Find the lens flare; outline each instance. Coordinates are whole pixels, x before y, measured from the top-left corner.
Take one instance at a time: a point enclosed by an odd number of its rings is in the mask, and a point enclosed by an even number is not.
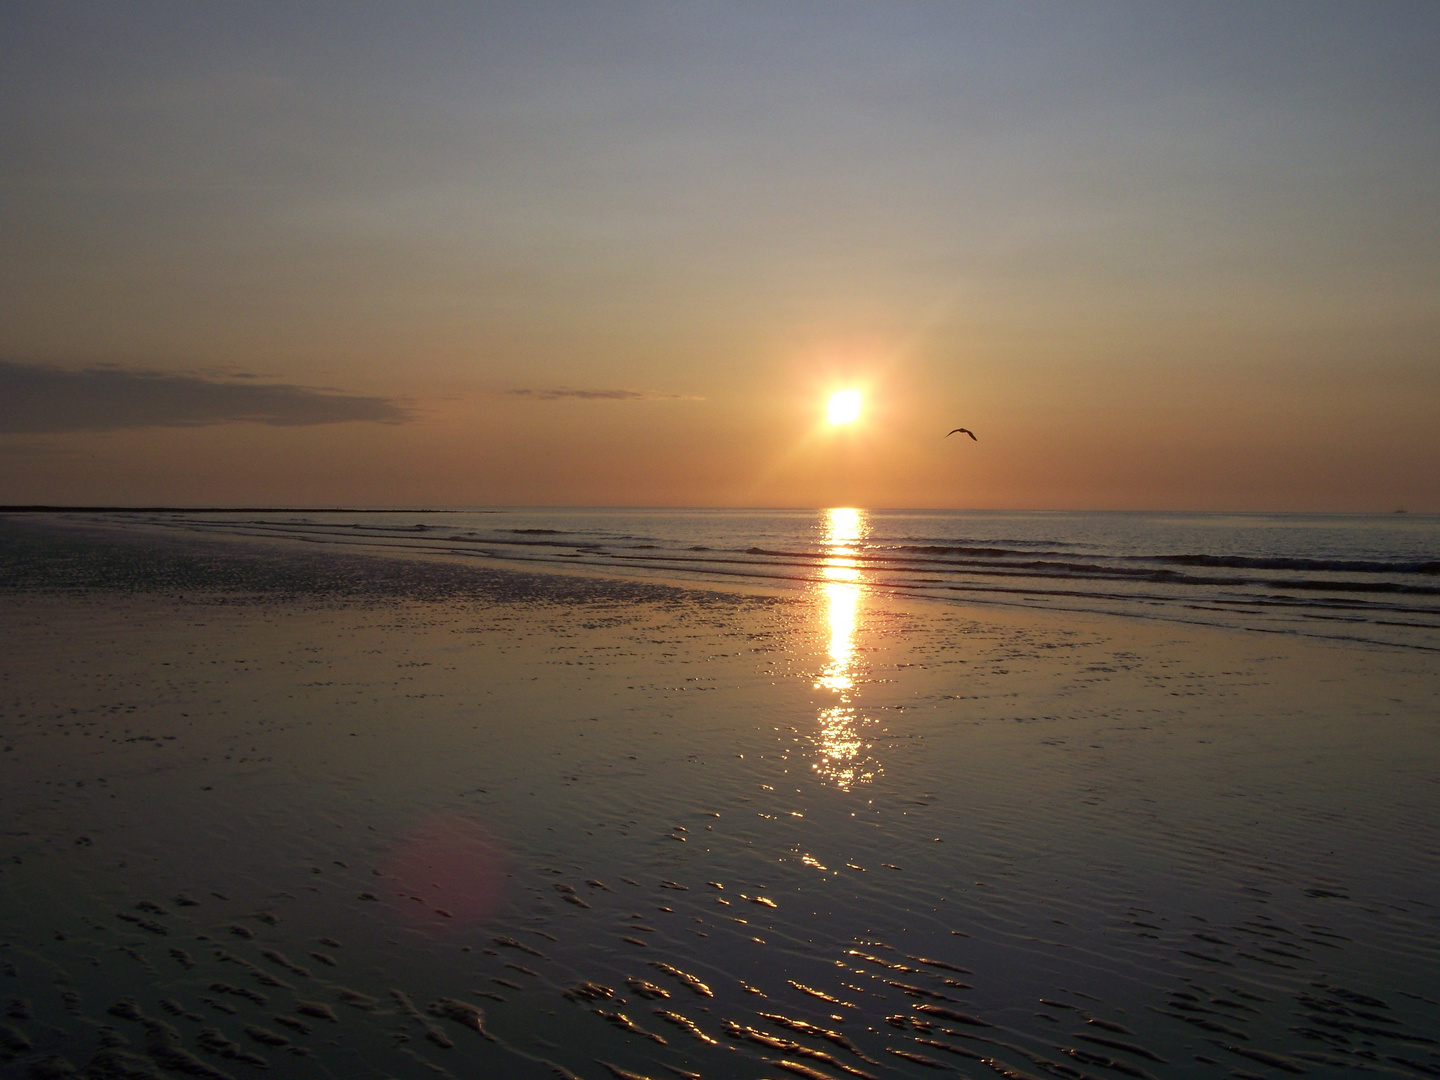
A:
[[[379,867],[381,876],[401,887],[395,910],[402,922],[432,931],[443,929],[471,929],[495,915],[502,905],[507,875],[506,861],[499,840],[479,822],[457,814],[441,812],[422,821],[401,837]]]

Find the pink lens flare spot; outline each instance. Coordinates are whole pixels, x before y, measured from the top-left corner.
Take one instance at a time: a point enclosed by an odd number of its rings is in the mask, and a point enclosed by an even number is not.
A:
[[[492,832],[474,820],[455,814],[437,814],[426,819],[400,839],[380,868],[387,880],[386,896],[406,922],[434,928],[472,926],[496,915],[502,903],[506,878],[506,863],[500,842]]]

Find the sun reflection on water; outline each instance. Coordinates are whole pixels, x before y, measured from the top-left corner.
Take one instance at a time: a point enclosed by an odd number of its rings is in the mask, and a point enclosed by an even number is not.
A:
[[[828,661],[815,682],[816,689],[831,692],[833,702],[819,711],[819,728],[816,738],[819,759],[813,767],[819,776],[848,792],[854,785],[872,780],[879,770],[862,731],[874,722],[862,717],[853,700],[860,668],[855,641],[864,585],[857,552],[869,529],[865,512],[854,508],[834,508],[826,511],[820,525],[822,532],[821,594],[828,639]]]

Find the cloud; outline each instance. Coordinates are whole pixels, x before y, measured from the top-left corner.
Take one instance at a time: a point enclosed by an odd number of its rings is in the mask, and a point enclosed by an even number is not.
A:
[[[590,400],[639,401],[651,401],[674,400],[694,401],[705,400],[701,396],[620,389],[600,390],[561,388],[549,389],[515,389],[508,392],[513,395],[547,401],[567,399]]]
[[[193,375],[94,367],[76,370],[0,361],[0,433],[54,433],[156,427],[188,427],[247,421],[279,426],[300,426],[359,421],[399,424],[410,418],[406,410],[390,399],[346,394],[287,384],[240,383]]]

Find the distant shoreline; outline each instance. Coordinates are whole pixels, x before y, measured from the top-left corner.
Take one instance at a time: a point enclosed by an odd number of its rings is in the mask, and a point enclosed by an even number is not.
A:
[[[348,514],[370,513],[385,514],[413,513],[468,514],[501,513],[505,511],[492,509],[467,510],[422,508],[286,507],[249,507],[113,506],[94,505],[80,506],[35,505],[0,505],[0,513],[67,513],[80,512],[103,513],[154,513],[158,512],[181,513],[281,513]]]

